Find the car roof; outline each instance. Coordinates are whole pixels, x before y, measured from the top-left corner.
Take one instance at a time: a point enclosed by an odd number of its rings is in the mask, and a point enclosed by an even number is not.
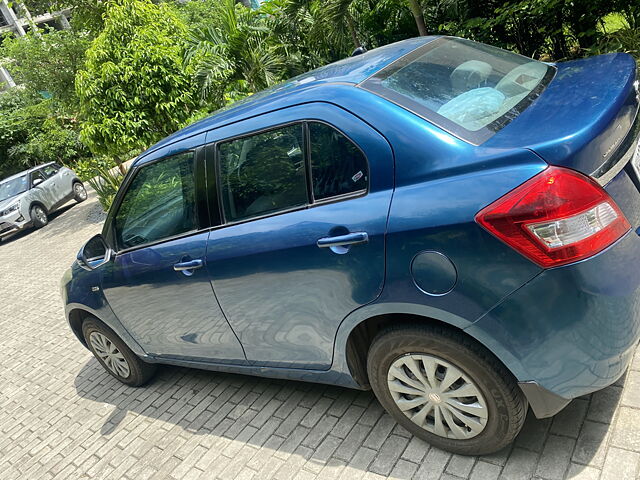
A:
[[[419,47],[436,39],[441,36],[424,36],[401,41],[371,50],[363,54],[343,59],[316,69],[293,78],[275,86],[257,93],[215,112],[210,116],[183,129],[167,137],[154,145],[140,155],[136,161],[141,159],[151,152],[186,138],[269,111],[288,106],[286,98],[293,93],[305,89],[311,89],[330,84],[346,84],[357,85],[388,65]]]
[[[8,177],[3,179],[0,179],[0,182],[3,182],[11,180],[15,178],[18,178],[27,174],[33,171],[49,165],[55,164],[55,162],[50,162],[42,164],[30,168],[26,170],[19,172]]]

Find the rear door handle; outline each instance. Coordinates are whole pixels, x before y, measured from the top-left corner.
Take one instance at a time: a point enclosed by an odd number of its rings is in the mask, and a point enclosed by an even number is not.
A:
[[[203,265],[203,261],[200,259],[193,260],[178,263],[173,266],[173,269],[178,272],[188,273],[189,272],[201,268]]]
[[[352,245],[366,243],[368,242],[368,233],[364,232],[354,232],[349,234],[331,237],[324,237],[317,240],[317,246],[321,248],[327,248]]]

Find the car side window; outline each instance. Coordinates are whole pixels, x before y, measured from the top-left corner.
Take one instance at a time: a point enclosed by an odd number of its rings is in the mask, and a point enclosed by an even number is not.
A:
[[[314,200],[320,200],[366,190],[368,185],[368,178],[369,174],[367,161],[363,153],[355,144],[339,131],[327,124],[316,122],[308,123],[310,143],[310,160],[312,176]]]
[[[194,152],[187,152],[157,161],[141,168],[129,185],[117,212],[114,221],[116,240],[120,248],[124,249],[161,240],[197,229],[194,170]]]
[[[231,222],[293,208],[307,203],[306,171],[304,155],[303,124],[295,124],[221,143],[218,148],[222,202],[226,220]]]
[[[48,165],[42,168],[42,171],[46,178],[49,178],[53,176],[58,173],[60,167],[54,164],[50,165]]]
[[[42,182],[48,177],[45,177],[41,169],[40,170],[36,170],[31,173],[31,187],[32,187],[36,186],[37,180],[41,180],[39,181]]]

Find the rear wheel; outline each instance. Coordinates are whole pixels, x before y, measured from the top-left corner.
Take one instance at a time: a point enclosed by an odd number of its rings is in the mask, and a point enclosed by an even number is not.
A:
[[[44,227],[48,224],[48,214],[42,206],[38,205],[33,205],[30,210],[30,215],[33,225],[36,229]]]
[[[396,327],[380,332],[371,345],[368,356],[368,371],[370,383],[380,403],[399,423],[416,436],[439,448],[460,454],[479,455],[498,451],[513,441],[523,426],[528,405],[515,380],[499,361],[482,347],[458,332],[440,327],[421,326],[417,327]]]
[[[82,325],[82,332],[87,345],[98,361],[108,373],[127,385],[135,387],[140,386],[148,382],[156,371],[156,366],[142,361],[114,332],[100,321],[91,318],[84,321]]]
[[[73,185],[73,189],[74,199],[77,203],[81,203],[87,199],[87,192],[84,186],[81,182],[75,182]]]

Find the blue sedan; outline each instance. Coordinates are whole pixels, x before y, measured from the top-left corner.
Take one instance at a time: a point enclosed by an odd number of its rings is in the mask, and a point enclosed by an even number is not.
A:
[[[538,418],[553,416],[575,398],[611,385],[625,372],[640,337],[640,196],[639,97],[633,58],[621,53],[556,64],[543,63],[499,49],[458,38],[425,37],[392,44],[324,67],[257,94],[167,138],[140,155],[125,178],[100,235],[88,240],[63,280],[63,297],[71,330],[112,376],[133,387],[146,383],[160,363],[374,390],[381,404],[406,430],[438,447],[462,454],[493,453],[511,442],[520,431],[529,407]]]

